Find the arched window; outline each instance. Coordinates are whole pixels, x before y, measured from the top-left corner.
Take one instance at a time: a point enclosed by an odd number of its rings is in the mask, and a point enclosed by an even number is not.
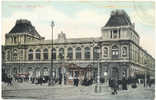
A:
[[[46,60],[48,59],[48,49],[46,47],[43,51],[43,55],[45,61]]]
[[[115,44],[112,48],[112,56],[113,58],[116,57],[114,58],[119,57],[119,49]]]
[[[85,49],[85,59],[90,59],[90,49],[91,48],[87,47]]]
[[[68,48],[68,54],[67,55],[68,59],[73,59],[73,50],[70,46],[70,48]]]
[[[127,56],[127,47],[123,47],[122,54],[123,56]]]
[[[40,77],[41,73],[41,69],[38,67],[37,67],[34,72],[36,77],[38,77],[36,78]]]
[[[14,37],[14,43],[17,43],[17,39],[18,38]]]
[[[81,49],[82,48],[78,47],[76,49],[76,59],[81,59]]]
[[[17,51],[16,48],[13,52],[13,60],[17,60]]]
[[[33,50],[31,48],[28,52],[28,60],[33,60]]]
[[[64,59],[64,50],[65,49],[61,48],[59,50],[59,59]]]
[[[100,48],[98,47],[94,47],[93,52],[93,58],[95,59],[99,59],[100,55]]]
[[[11,54],[9,50],[7,52],[7,59],[8,61],[11,60]]]
[[[106,47],[104,47],[104,57],[108,57],[108,48]]]
[[[51,59],[56,60],[56,49],[54,47],[51,51]],[[52,52],[52,50],[53,50],[53,51]]]
[[[40,60],[41,58],[41,53],[40,49],[37,49],[36,52],[36,60]]]
[[[2,60],[5,60],[5,57],[6,55],[4,51],[2,51]]]

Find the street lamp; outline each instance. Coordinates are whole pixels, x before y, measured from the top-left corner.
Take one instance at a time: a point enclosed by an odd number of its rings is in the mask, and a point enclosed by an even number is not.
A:
[[[53,78],[54,80],[53,76],[52,72],[53,74],[53,28],[55,25],[53,20],[51,23],[52,35],[52,39],[51,44],[52,48],[51,53],[51,62],[50,75],[50,80],[49,85],[54,85],[54,83]]]
[[[95,88],[95,92],[100,93],[101,92],[100,79],[100,61],[102,58],[102,46],[100,41],[97,45],[99,47],[96,51],[97,54],[98,52],[98,60],[97,58],[98,62],[98,67],[97,80],[97,84]],[[93,50],[94,52],[94,49]]]
[[[93,49],[93,62],[91,70],[91,77],[94,78],[94,71],[93,73],[94,65],[94,49],[95,41],[93,39],[91,46]]]

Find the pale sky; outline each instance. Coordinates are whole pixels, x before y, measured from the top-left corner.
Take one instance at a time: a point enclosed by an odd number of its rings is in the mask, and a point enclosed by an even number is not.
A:
[[[70,1],[31,1],[33,2],[27,1],[16,2],[10,1],[3,1],[2,4],[2,44],[4,44],[4,39],[5,41],[4,35],[10,31],[13,27],[14,26],[17,19],[27,19],[31,21],[33,25],[39,33],[39,34],[47,39],[51,39],[51,30],[50,23],[52,20],[55,22],[54,33],[54,38],[56,38],[58,34],[62,31],[65,33],[67,38],[78,38],[93,37],[97,37],[101,36],[101,30],[100,32],[101,27],[105,25],[110,16],[111,11],[117,9],[121,9],[125,10],[130,17],[132,22],[135,23],[135,28],[141,38],[140,41],[141,48],[142,47],[154,57],[155,57],[155,6],[155,2],[143,1],[145,2],[127,2],[111,1],[107,2],[101,1],[92,1],[94,2],[88,1],[84,2],[82,1],[78,1],[74,2]]]

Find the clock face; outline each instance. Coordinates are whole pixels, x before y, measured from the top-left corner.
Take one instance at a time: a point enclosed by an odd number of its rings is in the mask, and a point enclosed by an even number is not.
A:
[[[139,23],[147,25],[149,25],[153,26],[155,21],[154,22],[155,16],[154,1],[152,4],[151,1],[145,1],[139,2],[133,1],[133,5],[134,11],[133,9],[134,12],[132,16],[133,16],[134,20],[140,21],[139,22]],[[151,9],[149,9],[149,6],[151,6]]]

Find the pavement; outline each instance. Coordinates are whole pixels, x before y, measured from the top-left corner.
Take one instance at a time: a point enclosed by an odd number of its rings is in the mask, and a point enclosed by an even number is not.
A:
[[[104,100],[102,99],[107,100],[154,100],[155,89],[153,85],[152,88],[144,88],[143,85],[137,85],[139,86],[135,89],[133,89],[129,86],[128,85],[128,90],[120,91],[119,90],[117,95],[113,95],[111,94],[112,90],[108,87],[104,85],[103,84],[103,88],[102,93],[94,93],[95,85],[89,86],[82,86],[74,87],[76,86],[66,85],[62,86],[60,85],[48,86],[48,84],[38,85],[33,84],[25,82],[23,83],[15,83],[17,82],[13,83],[13,86],[8,86],[7,84],[3,83],[2,84],[2,97],[5,99],[15,99],[19,98],[21,99],[25,98],[30,99],[43,99],[62,100]]]

